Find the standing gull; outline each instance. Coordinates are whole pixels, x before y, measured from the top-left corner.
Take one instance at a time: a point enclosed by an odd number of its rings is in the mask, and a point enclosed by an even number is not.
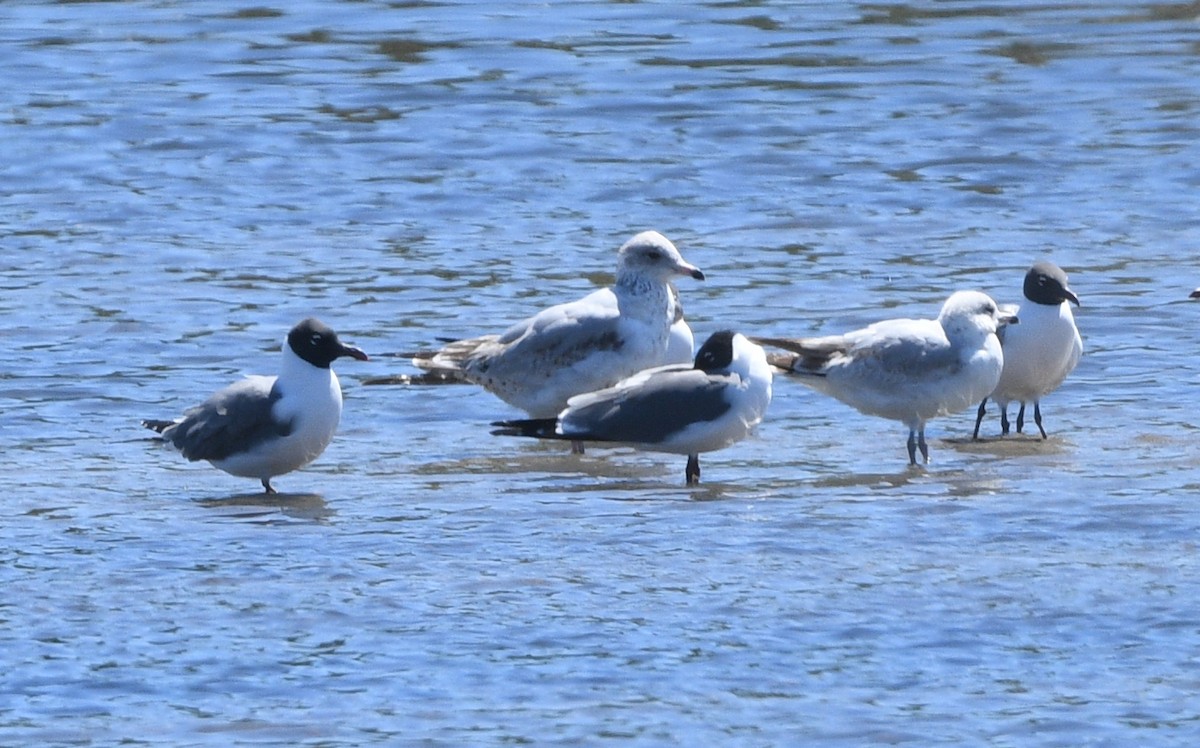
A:
[[[342,355],[365,361],[368,356],[360,349],[341,343],[334,331],[319,321],[310,317],[292,327],[282,346],[282,364],[279,376],[250,376],[223,389],[175,420],[145,420],[141,424],[157,432],[191,461],[204,460],[232,475],[259,479],[267,493],[275,493],[269,479],[307,465],[324,451],[337,429],[343,404],[339,381],[329,365]]]
[[[497,422],[495,434],[579,441],[617,442],[646,450],[688,455],[685,477],[688,484],[698,482],[700,476],[699,453],[722,449],[744,438],[761,420],[771,399],[772,373],[762,348],[730,330],[715,333],[701,346],[693,365],[679,364],[648,369],[603,390],[573,396],[558,417]]]
[[[966,409],[995,388],[1003,366],[1003,356],[996,333],[1000,325],[1016,323],[1016,317],[1000,313],[992,298],[977,291],[960,291],[949,296],[936,320],[891,319],[842,335],[797,339],[769,338],[756,341],[787,350],[790,354],[771,354],[770,363],[798,376],[806,384],[867,414],[900,421],[909,428],[907,447],[911,465],[916,463],[916,451],[929,462],[924,426],[929,419]]]
[[[535,418],[553,417],[565,407],[570,396],[605,388],[639,371],[666,363],[672,325],[683,316],[670,280],[681,275],[703,281],[704,273],[684,260],[673,244],[658,232],[646,231],[636,235],[619,248],[615,286],[598,290],[574,302],[552,306],[510,327],[505,333],[451,342],[434,354],[414,357],[414,365],[428,371],[457,372]]]
[[[1011,329],[1001,329],[999,336],[1004,354],[1004,367],[998,384],[990,396],[1000,408],[1002,436],[1009,434],[1008,403],[1015,401],[1020,403],[1015,428],[1019,434],[1023,428],[1026,403],[1032,401],[1034,406],[1034,419],[1043,440],[1047,437],[1040,411],[1040,399],[1056,389],[1076,366],[1082,354],[1082,342],[1068,302],[1079,305],[1079,300],[1069,287],[1066,273],[1053,263],[1042,261],[1034,264],[1025,276],[1023,290],[1026,301],[1014,311],[1020,315],[1021,324]],[[978,439],[980,425],[984,417],[988,397],[980,401],[973,437]]]

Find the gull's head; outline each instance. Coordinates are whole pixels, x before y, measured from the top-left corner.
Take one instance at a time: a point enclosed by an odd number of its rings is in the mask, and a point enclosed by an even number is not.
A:
[[[330,364],[339,357],[346,356],[359,360],[368,360],[368,356],[359,348],[343,344],[339,339],[335,331],[315,318],[308,318],[298,323],[290,330],[286,340],[286,346],[298,357],[318,368],[329,368]]]
[[[704,275],[702,271],[684,260],[675,246],[665,237],[656,231],[643,231],[630,239],[619,249],[617,269],[618,283],[623,278],[635,278],[640,277],[669,282],[675,276],[685,276],[704,281]]]
[[[976,332],[984,335],[995,334],[1001,327],[1019,322],[1016,315],[1001,309],[991,297],[979,291],[959,291],[951,295],[943,305],[938,319],[948,336],[970,332]]]
[[[1068,286],[1067,274],[1055,264],[1047,261],[1039,261],[1034,264],[1026,274],[1024,282],[1024,297],[1034,303],[1051,306],[1056,306],[1067,301],[1073,302],[1077,306],[1081,305],[1078,299]]]
[[[756,368],[768,373],[768,378],[770,370],[765,352],[762,347],[751,341],[743,335],[731,330],[723,330],[712,334],[700,348],[695,357],[693,368],[698,369],[710,374],[719,373],[732,369],[744,369],[748,371]]]

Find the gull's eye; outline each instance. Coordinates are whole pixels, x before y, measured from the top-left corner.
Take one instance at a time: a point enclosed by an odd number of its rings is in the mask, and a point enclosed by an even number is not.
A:
[[[310,339],[310,343],[315,347],[319,346],[323,342],[323,338],[322,334],[318,333],[314,333]]]

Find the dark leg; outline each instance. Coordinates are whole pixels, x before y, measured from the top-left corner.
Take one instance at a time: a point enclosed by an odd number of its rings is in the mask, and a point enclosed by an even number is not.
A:
[[[979,431],[981,423],[986,413],[986,408],[987,398],[985,397],[978,408],[977,417],[974,428],[973,439],[978,441],[979,435]]]
[[[1025,404],[1022,400],[1017,414],[1016,427],[1017,433],[1021,433],[1024,425]]]
[[[264,492],[267,494],[273,494],[277,493],[275,489],[270,485],[270,478],[265,478],[261,481],[264,488]]]
[[[924,461],[927,465],[929,461],[929,455],[924,432],[924,426],[919,430],[917,445],[922,455]]]
[[[917,444],[916,437],[916,430],[911,428],[907,442],[907,448],[910,459],[910,465],[916,465],[916,448]]]
[[[572,440],[571,445],[571,454],[577,454],[581,455],[585,453],[585,449],[583,441]]]
[[[1007,405],[1001,406],[1001,414],[1002,436],[1009,434],[1010,428],[1010,423],[1007,414]]]
[[[1042,425],[1042,419],[1040,411],[1040,403],[1035,400],[1034,407],[1034,419],[1043,440],[1047,439],[1047,435]]]
[[[689,454],[685,474],[686,482],[689,486],[700,482],[700,467],[698,458],[698,454]]]

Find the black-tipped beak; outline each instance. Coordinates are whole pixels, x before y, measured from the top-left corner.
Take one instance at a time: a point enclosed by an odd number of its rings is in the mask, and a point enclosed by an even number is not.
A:
[[[1011,325],[1015,325],[1019,323],[1019,317],[1015,314],[1004,314],[1000,314],[998,319],[999,327],[1003,327]]]
[[[676,272],[681,275],[691,277],[697,280],[705,281],[705,275],[698,267],[686,262],[680,262],[675,268]]]
[[[359,348],[342,344],[339,350],[339,355],[353,358],[360,361],[368,361],[369,359],[367,354]]]

